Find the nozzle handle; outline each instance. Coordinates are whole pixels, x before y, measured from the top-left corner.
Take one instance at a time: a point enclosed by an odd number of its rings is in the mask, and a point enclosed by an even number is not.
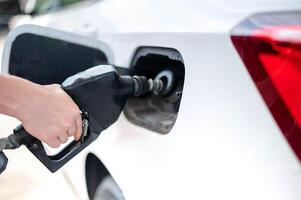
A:
[[[26,131],[22,125],[19,125],[18,127],[14,129],[14,134],[13,134],[19,142],[21,144],[26,145],[26,146],[33,155],[39,160],[53,173],[55,172],[63,166],[76,155],[95,140],[99,135],[99,133],[90,132],[89,128],[87,131],[86,136],[82,138],[83,139],[79,141],[75,141],[75,140],[70,143],[63,149],[61,151],[54,155],[49,155],[47,154],[41,141],[36,138],[32,136]]]

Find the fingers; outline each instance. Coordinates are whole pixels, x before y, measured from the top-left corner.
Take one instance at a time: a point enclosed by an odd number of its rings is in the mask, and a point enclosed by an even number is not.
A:
[[[68,136],[71,137],[75,135],[76,131],[76,125],[74,121],[74,125],[68,128],[67,133]]]
[[[60,135],[60,136],[56,138],[59,140],[60,144],[65,144],[68,140],[68,135],[66,134],[62,134],[64,135]]]
[[[80,114],[76,117],[75,121],[76,127],[76,132],[74,136],[76,141],[78,141],[80,139],[82,132],[82,119]]]
[[[68,140],[68,138],[74,136],[75,138],[75,140],[79,140],[81,136],[82,132],[82,121],[80,113],[76,118],[73,125],[68,128],[65,132],[65,134],[60,134],[56,137],[50,139],[49,137],[45,142],[51,147],[54,148],[58,148],[61,144],[65,144]],[[62,133],[61,131],[60,133]]]
[[[51,140],[43,141],[46,142],[50,147],[54,148],[58,148],[59,147],[61,143],[60,142],[57,138],[55,138]]]

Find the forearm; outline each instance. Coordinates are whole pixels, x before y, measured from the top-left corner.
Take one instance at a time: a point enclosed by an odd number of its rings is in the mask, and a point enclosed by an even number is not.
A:
[[[33,98],[32,94],[35,92],[32,90],[39,90],[39,89],[38,85],[24,79],[9,75],[0,74],[0,113],[1,113],[15,117],[22,121],[23,116],[21,111],[26,107],[30,107],[31,102],[32,103],[36,103],[33,101],[37,101]]]

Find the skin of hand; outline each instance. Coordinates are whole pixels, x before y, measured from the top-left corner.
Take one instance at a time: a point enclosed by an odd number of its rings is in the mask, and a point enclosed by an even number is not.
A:
[[[0,75],[0,113],[12,116],[20,120],[26,131],[35,137],[52,147],[56,148],[60,146],[60,144],[66,143],[69,137],[74,136],[75,140],[79,140],[82,133],[82,121],[79,108],[67,94],[61,89],[60,85],[40,85],[14,76],[6,75]]]

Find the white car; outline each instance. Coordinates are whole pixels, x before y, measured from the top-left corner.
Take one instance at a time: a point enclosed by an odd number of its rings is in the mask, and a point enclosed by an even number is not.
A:
[[[103,1],[86,1],[61,9],[21,20],[17,24],[31,23],[85,36],[106,46],[104,62],[126,69],[135,70],[144,75],[151,77],[165,69],[171,70],[175,76],[175,86],[170,94],[162,98],[148,97],[141,99],[129,99],[123,114],[113,126],[102,132],[98,139],[68,163],[63,169],[68,180],[81,199],[122,200],[155,200],[206,199],[257,200],[262,199],[301,200],[301,111],[300,100],[301,74],[299,63],[301,63],[301,0],[206,0],[202,1],[164,0],[105,0]]]

